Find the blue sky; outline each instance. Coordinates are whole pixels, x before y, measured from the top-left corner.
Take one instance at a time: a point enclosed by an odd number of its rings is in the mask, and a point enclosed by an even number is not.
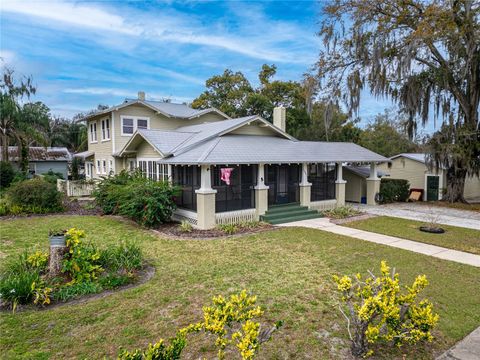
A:
[[[1,42],[0,49],[4,64],[11,66],[19,73],[33,76],[39,92],[34,99],[44,101],[51,109],[53,114],[68,117],[78,112],[91,109],[100,103],[110,105],[121,103],[125,97],[135,97],[139,90],[145,91],[150,99],[170,98],[174,102],[191,101],[203,91],[205,80],[227,68],[244,73],[254,85],[258,83],[257,75],[262,63],[276,64],[278,68],[277,79],[298,80],[315,62],[321,43],[317,35],[321,3],[316,1],[267,1],[261,2],[247,1],[170,2],[150,1],[146,2],[106,1],[73,2],[61,1],[19,1],[3,0],[0,6]],[[360,115],[364,123],[391,105],[388,101],[375,99],[366,93],[362,102]]]

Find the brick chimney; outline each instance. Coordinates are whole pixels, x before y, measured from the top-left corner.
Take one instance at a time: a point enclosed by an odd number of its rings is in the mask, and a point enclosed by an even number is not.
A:
[[[138,100],[144,101],[145,99],[145,92],[143,91],[139,91],[138,94]]]
[[[275,107],[273,111],[273,124],[277,127],[284,131],[286,131],[286,108],[282,107]]]

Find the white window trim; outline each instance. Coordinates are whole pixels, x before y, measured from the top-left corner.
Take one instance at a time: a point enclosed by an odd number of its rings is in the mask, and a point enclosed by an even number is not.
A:
[[[95,167],[95,171],[97,175],[101,175],[102,174],[101,171],[101,160],[99,159],[97,159],[95,165],[96,165]]]
[[[159,178],[160,174],[160,166],[164,166],[166,164],[159,164],[156,162],[162,159],[160,158],[137,158],[135,159],[136,169],[140,169],[139,162],[144,161],[149,162],[147,161],[151,161],[155,162],[156,168],[156,181],[170,181],[171,179],[171,166],[167,166],[166,171],[167,169],[167,171],[166,175],[164,172],[164,178],[162,179]],[[148,176],[148,168],[147,170],[147,178]]]
[[[101,142],[106,142],[111,140],[111,123],[110,118],[105,118],[100,121],[100,127],[101,135],[102,139]],[[107,120],[109,124],[108,131],[108,137],[104,137],[103,127],[105,123],[106,124]],[[105,129],[107,129],[106,127]]]
[[[121,136],[126,137],[130,137],[137,131],[138,127],[138,120],[146,120],[147,122],[147,129],[150,129],[150,117],[134,116],[125,115],[121,115],[120,118]],[[133,133],[131,134],[127,134],[123,132],[123,121],[125,118],[128,119],[133,119]]]
[[[89,123],[89,135],[90,143],[98,143],[98,123],[95,121],[93,121]],[[93,124],[95,124],[95,140],[92,140],[93,136],[93,131],[91,129]]]

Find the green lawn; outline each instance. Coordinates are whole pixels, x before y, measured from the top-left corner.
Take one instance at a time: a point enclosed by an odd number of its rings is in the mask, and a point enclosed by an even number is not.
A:
[[[381,216],[347,223],[341,225],[358,229],[402,238],[421,242],[476,254],[480,254],[480,231],[476,230],[450,226],[444,225],[440,225],[446,232],[442,234],[434,234],[422,232],[418,230],[419,226],[424,225],[423,222],[385,216]]]
[[[402,358],[402,353],[407,353],[407,358],[430,358],[452,345],[480,325],[480,269],[312,229],[288,228],[249,236],[214,240],[174,240],[160,239],[126,222],[106,217],[53,216],[46,217],[0,221],[0,261],[26,248],[32,251],[36,246],[46,248],[48,229],[75,226],[86,230],[89,238],[102,246],[127,238],[137,240],[156,269],[153,279],[141,286],[81,304],[69,305],[41,311],[30,310],[14,314],[4,312],[0,314],[0,352],[2,359],[21,358],[27,359],[68,358],[96,359],[115,356],[120,346],[131,349],[173,335],[176,328],[200,319],[202,305],[208,302],[214,294],[236,292],[244,287],[258,295],[258,302],[266,311],[262,321],[272,324],[275,320],[284,320],[285,326],[261,350],[260,359],[310,359],[345,358],[348,353],[348,346],[345,323],[337,309],[331,278],[332,274],[363,272],[378,268],[380,260],[384,259],[397,269],[403,280],[411,282],[416,274],[426,274],[431,284],[425,292],[441,316],[434,345],[390,351],[377,351],[379,358]],[[203,338],[194,336],[189,342],[185,358],[214,357],[212,346]]]

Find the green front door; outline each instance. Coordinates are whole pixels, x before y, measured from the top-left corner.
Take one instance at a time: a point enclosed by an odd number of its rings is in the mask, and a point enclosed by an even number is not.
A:
[[[427,201],[437,201],[439,196],[438,197],[439,191],[439,176],[427,176],[427,190],[426,188],[427,194]]]

